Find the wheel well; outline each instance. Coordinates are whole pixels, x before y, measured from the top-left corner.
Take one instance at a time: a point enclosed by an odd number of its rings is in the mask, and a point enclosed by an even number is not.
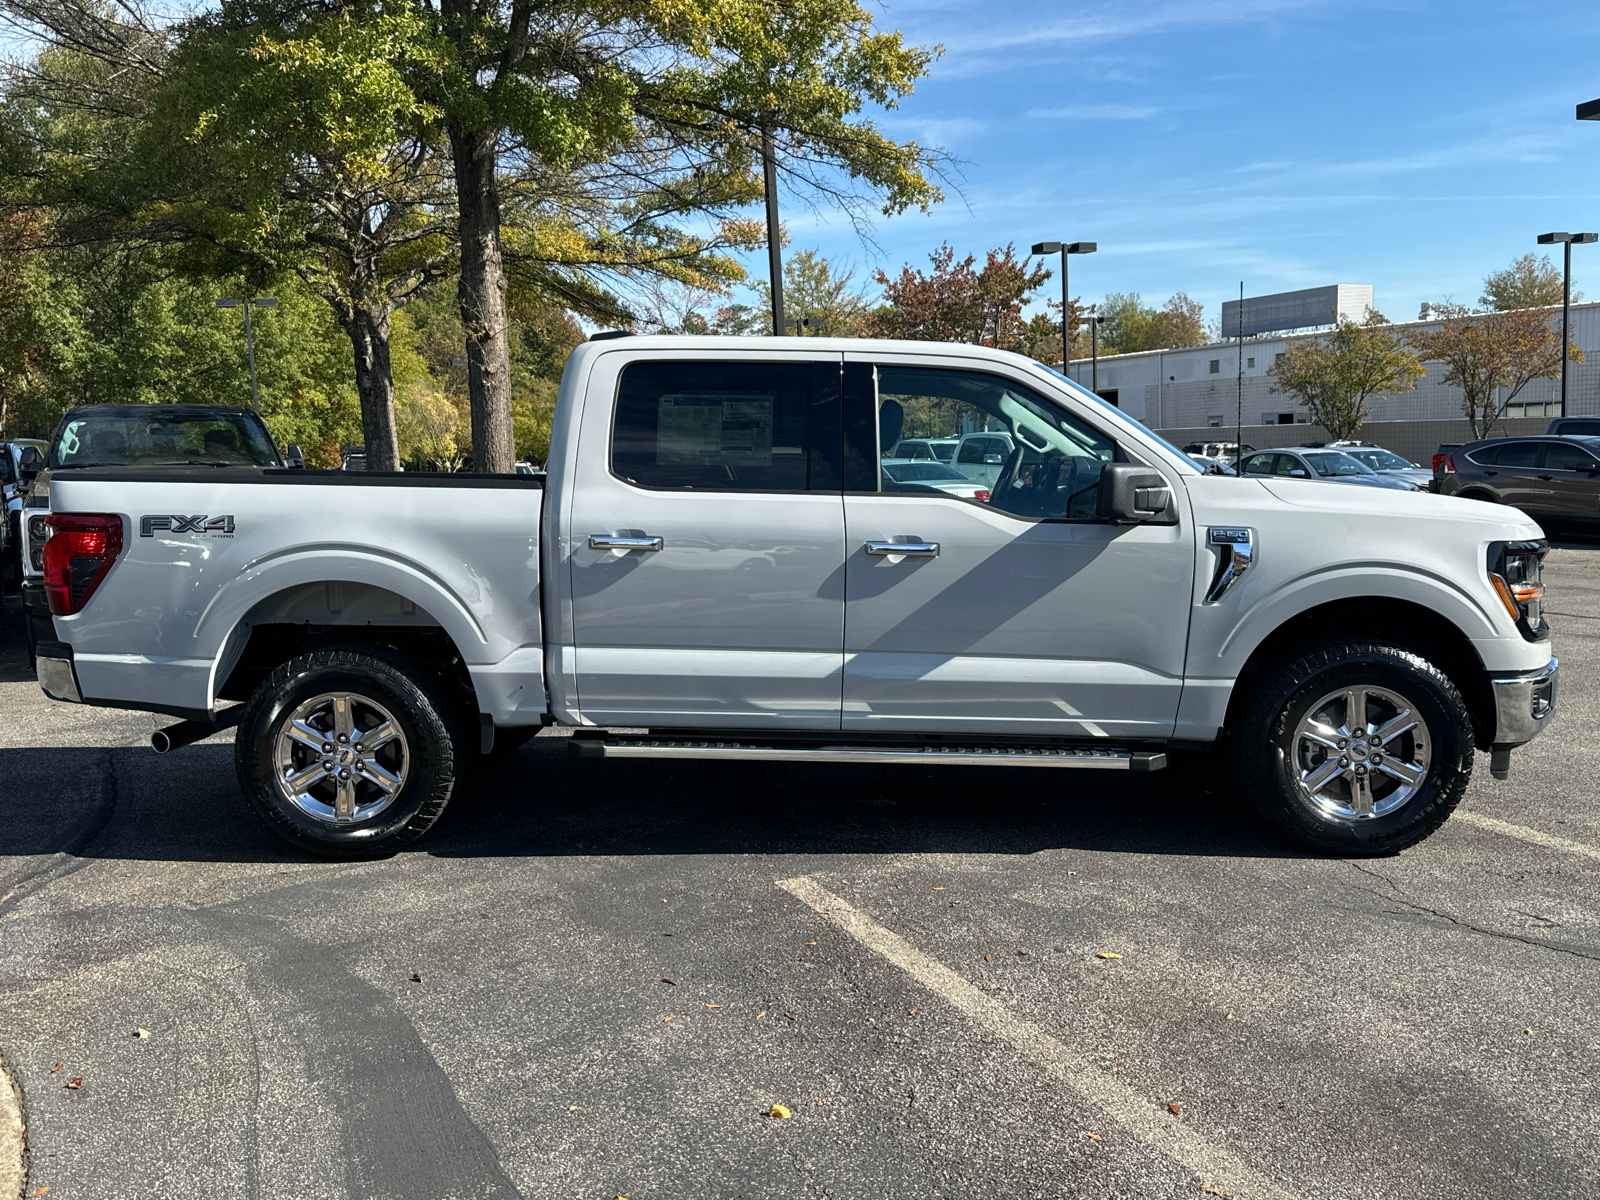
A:
[[[476,712],[476,695],[462,655],[452,638],[427,612],[403,596],[369,584],[331,581],[286,589],[254,605],[225,643],[224,656],[237,655],[231,666],[225,662],[217,688],[217,699],[244,701],[276,667],[304,653],[335,645],[361,643],[391,647],[433,670],[450,693],[460,696]]]
[[[1307,645],[1322,641],[1369,637],[1403,647],[1428,660],[1446,674],[1461,692],[1473,721],[1475,744],[1487,750],[1495,729],[1495,702],[1484,666],[1470,640],[1452,622],[1429,609],[1409,601],[1378,597],[1360,597],[1331,602],[1302,612],[1275,629],[1250,655],[1230,698],[1227,720],[1229,728],[1234,724],[1237,710],[1269,671]]]

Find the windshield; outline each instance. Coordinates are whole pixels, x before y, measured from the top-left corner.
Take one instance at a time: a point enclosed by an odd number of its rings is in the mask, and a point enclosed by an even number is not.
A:
[[[1116,406],[1110,404],[1057,369],[1035,362],[1036,367],[1050,376],[1053,382],[1067,384],[1077,396],[1117,415],[1137,428],[1146,436],[1172,453],[1179,462],[1196,474],[1204,473],[1183,451]]]
[[[283,465],[269,434],[259,420],[248,414],[228,412],[174,412],[164,406],[151,404],[148,412],[99,414],[92,412],[64,421],[52,446],[48,464],[51,468],[101,466],[202,464],[206,465],[274,467]]]
[[[1345,451],[1349,455],[1375,471],[1411,468],[1413,464],[1397,454],[1381,449],[1363,449]]]
[[[1369,468],[1346,453],[1340,452],[1325,452],[1304,455],[1305,460],[1310,463],[1318,474],[1325,477],[1374,474]]]
[[[883,465],[884,473],[891,479],[897,482],[966,481],[966,477],[954,469],[934,462],[921,462],[899,463],[890,462]]]

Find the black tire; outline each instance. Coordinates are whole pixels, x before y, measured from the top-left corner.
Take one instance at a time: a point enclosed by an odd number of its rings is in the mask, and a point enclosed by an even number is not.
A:
[[[1460,692],[1448,677],[1420,656],[1392,644],[1367,640],[1311,646],[1267,671],[1246,699],[1232,738],[1235,768],[1249,800],[1268,823],[1294,842],[1313,850],[1347,856],[1390,855],[1423,840],[1443,823],[1459,803],[1471,778],[1474,750],[1471,719]],[[1405,698],[1424,722],[1431,742],[1428,771],[1413,794],[1388,813],[1358,818],[1335,815],[1319,807],[1299,783],[1300,771],[1295,758],[1296,730],[1318,702],[1341,688],[1386,689]],[[1374,769],[1372,778],[1392,787],[1392,781]]]
[[[366,644],[317,649],[281,665],[259,684],[247,702],[234,744],[237,779],[252,809],[272,832],[302,851],[343,860],[389,856],[424,835],[442,815],[455,790],[463,754],[461,726],[435,675],[414,661],[390,649]],[[303,810],[280,790],[276,760],[279,736],[299,706],[331,693],[349,693],[387,711],[401,731],[406,764],[403,783],[383,808],[367,818],[333,823],[331,812],[324,820]]]

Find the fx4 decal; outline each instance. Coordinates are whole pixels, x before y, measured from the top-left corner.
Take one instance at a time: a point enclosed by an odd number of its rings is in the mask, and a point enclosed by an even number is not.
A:
[[[145,515],[140,518],[140,537],[152,537],[158,531],[177,533],[214,533],[233,534],[236,528],[233,515],[212,516],[200,515],[194,516],[172,515]]]

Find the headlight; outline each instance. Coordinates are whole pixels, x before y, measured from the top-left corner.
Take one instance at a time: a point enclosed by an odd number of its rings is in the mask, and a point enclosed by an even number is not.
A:
[[[1548,636],[1549,628],[1543,617],[1542,561],[1548,550],[1548,540],[1540,539],[1535,541],[1496,542],[1490,545],[1488,555],[1488,572],[1491,585],[1526,640],[1535,641]]]
[[[42,573],[43,565],[44,544],[48,537],[49,531],[47,527],[48,512],[41,512],[28,518],[28,539],[31,565],[34,571]]]

